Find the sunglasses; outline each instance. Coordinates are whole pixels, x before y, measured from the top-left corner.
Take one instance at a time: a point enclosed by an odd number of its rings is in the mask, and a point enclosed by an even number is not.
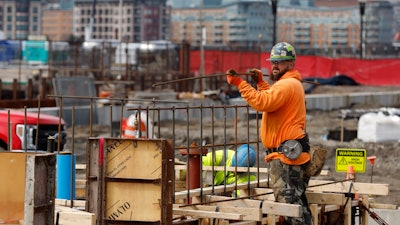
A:
[[[288,62],[288,60],[284,60],[282,61],[270,61],[271,65],[282,65],[286,62]]]

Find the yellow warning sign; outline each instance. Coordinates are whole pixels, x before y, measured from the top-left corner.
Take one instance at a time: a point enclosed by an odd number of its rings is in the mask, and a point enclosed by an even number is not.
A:
[[[366,150],[364,149],[352,149],[338,148],[340,149],[336,149],[336,164],[335,166],[336,172],[347,172],[348,166],[351,165],[353,166],[355,172],[364,173],[366,169]]]

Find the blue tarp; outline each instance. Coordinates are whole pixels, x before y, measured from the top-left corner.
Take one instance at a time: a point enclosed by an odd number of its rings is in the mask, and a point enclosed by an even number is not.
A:
[[[0,40],[0,61],[3,62],[9,62],[14,59],[15,59],[15,53],[13,47],[14,47],[13,45],[8,42],[10,41],[4,40]]]

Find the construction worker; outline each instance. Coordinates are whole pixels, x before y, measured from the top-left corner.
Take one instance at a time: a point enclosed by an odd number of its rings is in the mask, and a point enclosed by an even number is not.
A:
[[[122,128],[123,132],[124,133],[120,137],[127,138],[156,138],[156,137],[153,133],[153,123],[152,121],[144,111],[141,111],[140,114],[136,112],[130,115],[127,120],[125,120]]]
[[[214,152],[210,152],[206,155],[202,157],[202,166],[224,166],[231,167],[229,166],[246,167],[251,167],[255,165],[256,159],[256,152],[252,146],[246,144],[239,146],[238,150],[218,150]],[[240,172],[236,174],[234,171],[226,171],[226,175],[224,171],[216,171],[214,175],[214,185],[229,184],[238,183],[242,183],[256,180],[256,176],[247,172]],[[214,163],[212,162],[214,158]]]
[[[269,77],[273,84],[264,81],[262,71],[258,69],[253,69],[249,72],[253,73],[252,78],[257,84],[257,90],[239,76],[238,77],[233,69],[227,71],[227,82],[237,87],[242,96],[253,109],[262,113],[262,120],[260,128],[260,137],[264,147],[268,150],[265,159],[270,167],[270,186],[273,190],[276,201],[286,203],[302,205],[302,217],[297,218],[285,217],[285,224],[298,225],[311,225],[312,221],[310,209],[305,193],[310,178],[306,171],[310,158],[309,152],[310,148],[308,136],[306,132],[306,117],[305,94],[301,81],[301,75],[295,68],[296,55],[294,47],[290,44],[285,42],[280,42],[273,46],[269,59],[267,59],[271,64],[271,73]]]

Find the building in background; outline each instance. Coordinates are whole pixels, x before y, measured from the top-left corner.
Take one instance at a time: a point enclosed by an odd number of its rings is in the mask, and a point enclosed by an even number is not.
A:
[[[59,4],[49,4],[43,8],[43,11],[41,23],[43,32],[43,35],[47,36],[48,40],[53,41],[67,41],[73,33],[73,27],[72,8],[67,8],[63,7]]]
[[[361,40],[361,20],[359,0],[340,0],[336,1],[320,0],[301,1],[297,0],[278,0],[276,20],[276,41],[287,41],[293,43],[301,54],[318,54],[355,56],[360,50],[360,41],[364,43],[366,54],[371,56],[375,53],[384,54],[388,52],[396,53],[397,49],[392,46],[393,38],[397,32],[396,25],[399,3],[386,1],[367,1],[363,21],[363,40]],[[266,46],[268,50],[273,41],[273,18],[270,0],[249,1],[243,0],[221,0],[219,5],[215,4],[202,4],[202,0],[194,1],[190,4],[184,1],[172,0],[173,7],[171,15],[171,40],[175,42],[186,41],[193,45],[199,45],[200,39],[201,27],[205,28],[206,32],[205,41],[206,46],[216,46],[227,47],[238,46],[249,47]]]
[[[4,32],[6,38],[12,40],[23,40],[27,39],[29,35],[42,35],[41,24],[42,6],[40,0],[26,0],[10,1],[0,0],[0,30]]]
[[[204,40],[206,45],[211,46],[257,47],[263,44],[272,45],[272,25],[273,18],[271,13],[271,7],[266,1],[241,1],[243,2],[232,3],[224,5],[216,6],[205,5],[204,7],[197,7],[175,8],[172,10],[171,21],[171,33],[170,40],[174,42],[179,42],[186,41],[194,45],[200,44],[202,26],[205,28],[205,35]]]
[[[140,0],[96,0],[76,0],[73,12],[74,35],[78,37],[85,36],[85,40],[91,39],[116,40],[126,42],[135,42],[155,40],[168,40],[169,36],[170,16],[170,8],[166,4],[166,0],[148,0],[144,1]]]
[[[350,56],[357,54],[363,41],[366,56],[377,54],[385,55],[389,52],[398,54],[398,39],[394,36],[400,32],[400,2],[396,0],[367,0],[363,20],[363,27],[360,23],[360,0],[277,0],[277,14],[275,18],[272,12],[271,0],[196,0],[192,1],[178,0],[161,0],[35,0],[0,0],[0,29],[8,40],[26,40],[30,36],[46,35],[49,40],[60,41],[67,41],[71,36],[80,40],[86,39],[109,40],[125,42],[136,42],[156,40],[168,40],[178,43],[184,41],[188,42],[193,46],[200,46],[201,42],[208,46],[224,48],[239,47],[262,50],[269,49],[273,44],[274,28],[274,19],[276,19],[276,41],[287,41],[295,44],[300,53],[309,54],[345,55]],[[362,27],[364,35],[360,34]]]

